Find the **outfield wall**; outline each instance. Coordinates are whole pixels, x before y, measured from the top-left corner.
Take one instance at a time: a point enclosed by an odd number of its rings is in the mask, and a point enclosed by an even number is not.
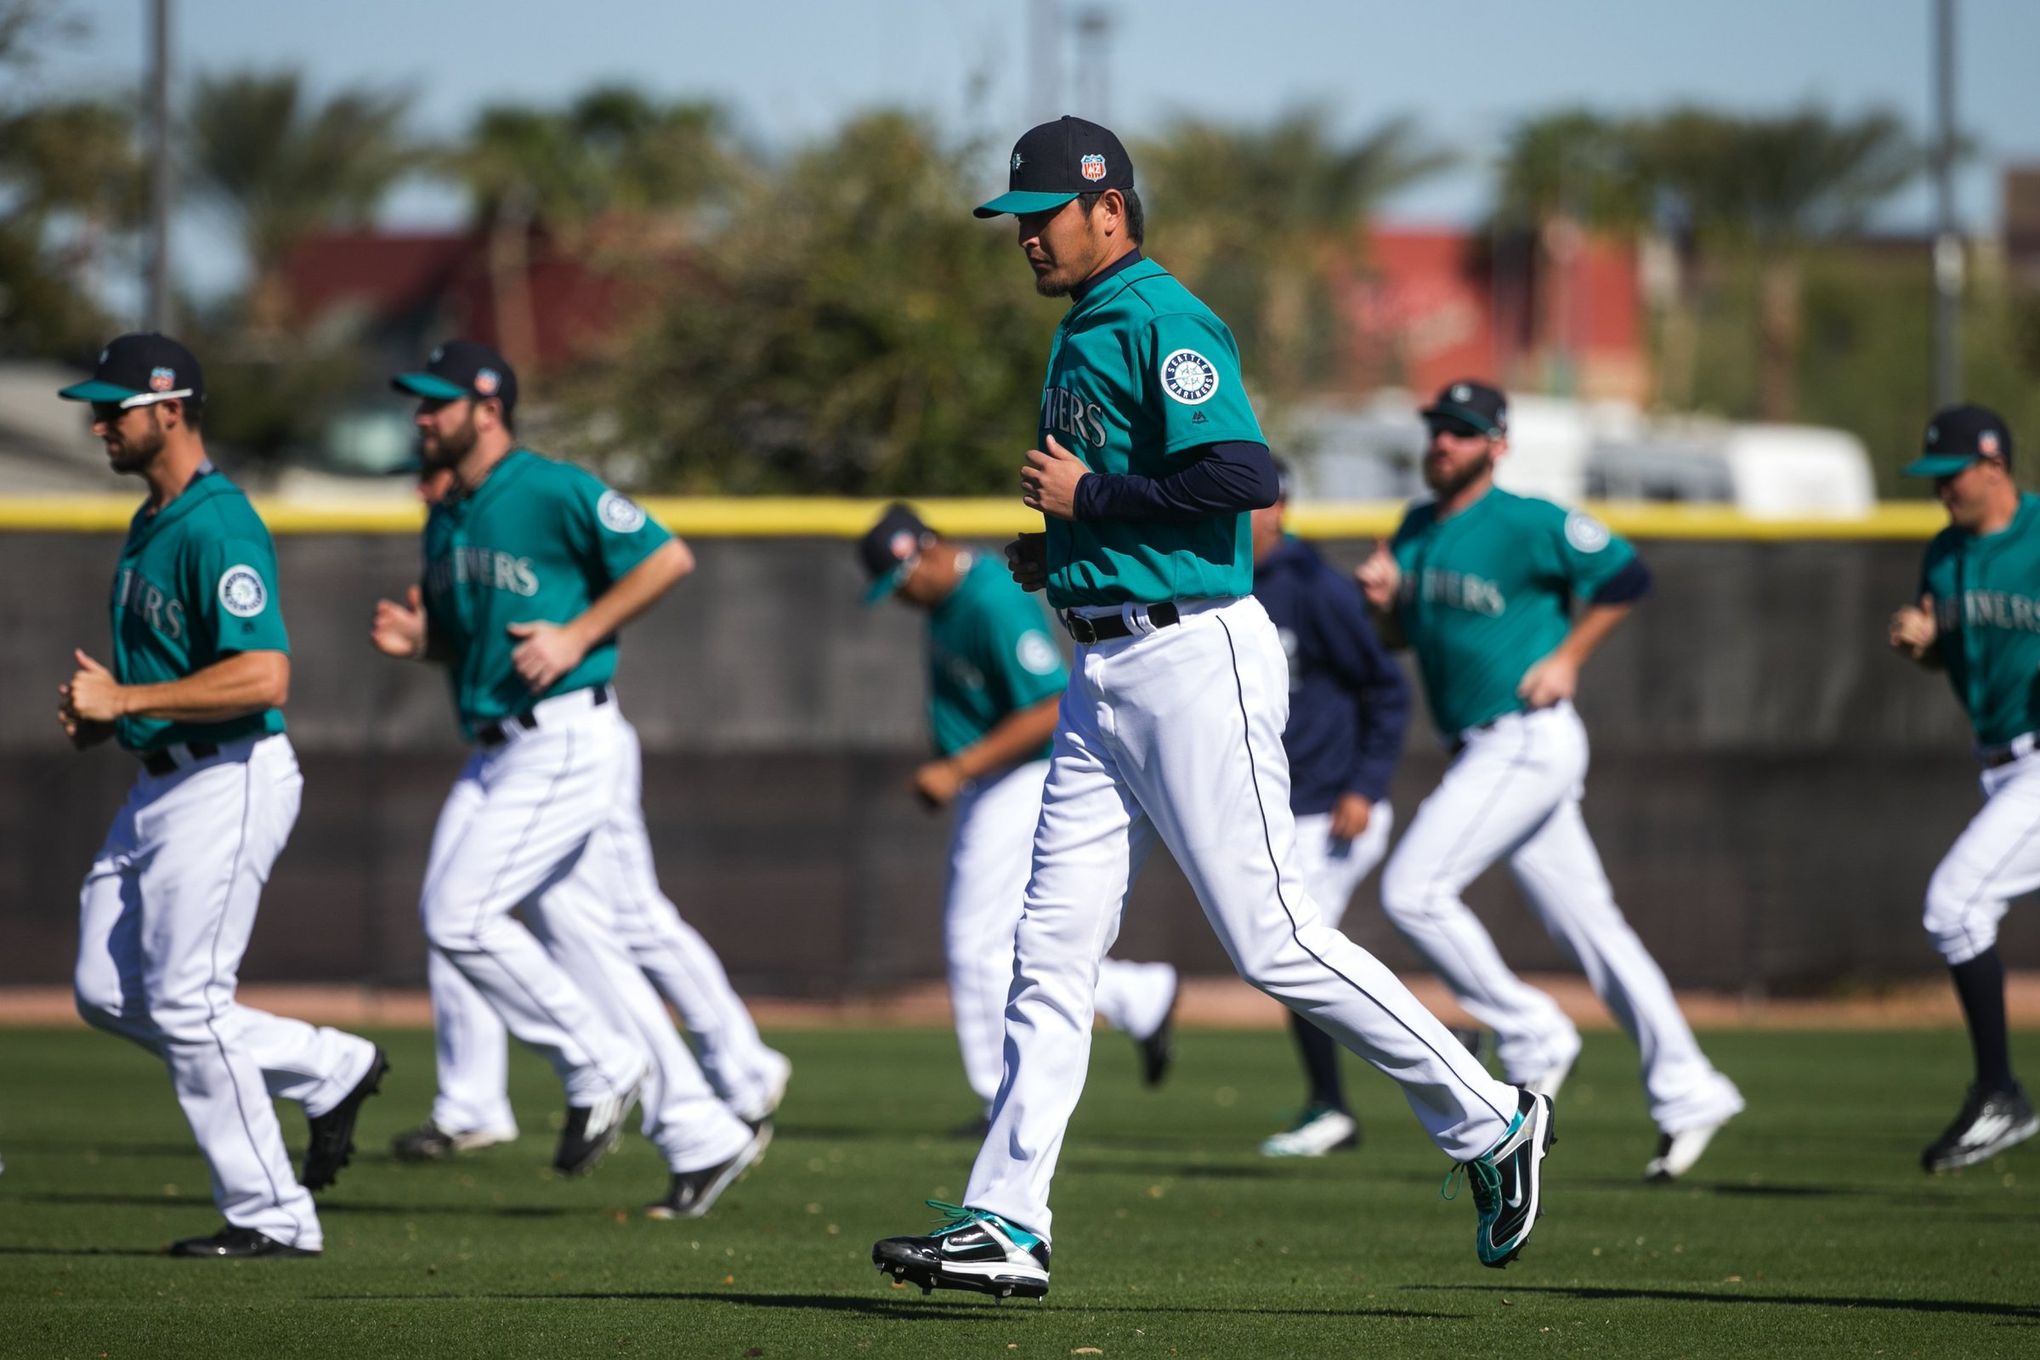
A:
[[[1859,526],[1749,525],[1715,511],[1610,512],[1617,527],[1640,537],[1659,590],[1591,665],[1581,706],[1595,740],[1586,811],[1622,903],[1678,985],[1781,992],[1919,976],[1938,967],[1916,921],[1927,873],[1977,802],[1965,729],[1944,681],[1898,662],[1882,646],[1885,617],[1912,592],[1921,544],[1939,517],[1932,506],[1895,509]],[[876,515],[873,503],[654,502],[695,547],[700,570],[626,638],[619,690],[645,741],[647,814],[667,891],[722,952],[741,987],[784,996],[842,996],[938,976],[945,821],[922,814],[903,789],[922,747],[919,620],[899,607],[864,610],[848,537]],[[416,577],[415,512],[272,509],[294,655],[290,725],[308,776],[303,815],[270,885],[245,978],[416,984],[424,973],[414,900],[436,806],[463,759],[438,675],[373,655],[364,638],[373,600]],[[0,504],[0,617],[11,643],[0,656],[0,753],[10,773],[0,796],[0,983],[62,983],[70,969],[77,882],[134,771],[133,761],[108,748],[81,757],[64,746],[52,715],[72,645],[104,653],[106,587],[130,503]],[[1218,973],[1228,966],[1172,864],[1155,863],[1128,909],[1118,952]],[[1568,966],[1497,873],[1472,895],[1510,958],[1528,970]],[[1353,563],[1393,521],[1391,508],[1328,509],[1301,519],[1333,559]],[[925,506],[937,525],[991,542],[1024,523],[1008,503],[960,502]],[[1443,767],[1442,755],[1421,718],[1393,794],[1405,819]],[[1369,884],[1345,921],[1349,933],[1399,966],[1414,960],[1383,924]],[[2014,966],[2040,966],[2040,923],[2029,908],[2007,920],[2006,951]]]

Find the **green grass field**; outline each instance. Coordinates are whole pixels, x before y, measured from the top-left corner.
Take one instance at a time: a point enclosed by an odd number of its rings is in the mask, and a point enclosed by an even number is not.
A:
[[[636,1211],[665,1181],[656,1155],[635,1137],[588,1180],[561,1183],[546,1173],[558,1100],[549,1073],[521,1053],[512,1067],[525,1138],[446,1167],[399,1166],[383,1154],[389,1135],[423,1116],[432,1083],[428,1035],[383,1034],[396,1069],[363,1118],[360,1155],[322,1205],[328,1249],[316,1262],[177,1262],[155,1255],[169,1239],[215,1228],[205,1175],[159,1065],[116,1039],[84,1032],[0,1032],[0,1353],[34,1357],[707,1356],[1246,1356],[1652,1354],[2032,1355],[2040,1352],[2040,1143],[1953,1178],[1922,1177],[1916,1154],[1960,1099],[1968,1051],[1958,1033],[1712,1033],[1707,1045],[1751,1101],[1686,1184],[1658,1189],[1637,1182],[1652,1139],[1624,1041],[1595,1035],[1558,1108],[1559,1142],[1547,1166],[1545,1215],[1524,1257],[1505,1273],[1475,1263],[1471,1198],[1439,1202],[1443,1166],[1388,1083],[1354,1063],[1348,1075],[1368,1132],[1362,1150],[1311,1163],[1268,1163],[1253,1150],[1296,1100],[1298,1081],[1284,1035],[1189,1031],[1167,1088],[1139,1091],[1129,1045],[1103,1034],[1058,1183],[1054,1290],[1039,1304],[891,1287],[868,1263],[871,1240],[927,1224],[922,1198],[960,1199],[973,1147],[938,1136],[971,1112],[949,1035],[913,1030],[785,1033],[777,1039],[797,1068],[769,1158],[699,1223],[657,1223]],[[284,1127],[301,1142],[302,1118],[287,1106]]]

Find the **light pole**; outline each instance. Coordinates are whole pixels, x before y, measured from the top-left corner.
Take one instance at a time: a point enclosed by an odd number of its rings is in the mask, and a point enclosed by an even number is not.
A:
[[[1935,0],[1934,27],[1934,68],[1935,124],[1932,154],[1936,215],[1933,257],[1935,300],[1933,332],[1933,391],[1936,406],[1950,406],[1961,399],[1960,309],[1964,271],[1964,254],[1955,214],[1953,172],[1957,149],[1954,74],[1956,24],[1955,0]]]
[[[166,332],[172,328],[171,274],[169,252],[172,183],[172,138],[170,124],[170,0],[151,0],[150,53],[147,95],[150,121],[148,258],[146,288],[146,324],[151,331]]]

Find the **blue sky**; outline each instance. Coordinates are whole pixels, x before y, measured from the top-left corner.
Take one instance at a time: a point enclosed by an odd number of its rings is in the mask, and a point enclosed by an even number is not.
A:
[[[1305,99],[1327,102],[1341,128],[1358,132],[1393,114],[1415,113],[1431,137],[1468,158],[1463,168],[1410,191],[1389,206],[1397,221],[1471,221],[1485,204],[1482,162],[1516,118],[1563,103],[1584,103],[1614,112],[1652,109],[1683,98],[1739,110],[1778,110],[1817,100],[1847,113],[1886,104],[1926,130],[1932,0],[1630,0],[1397,0],[1103,0],[1117,19],[1108,45],[1065,45],[1066,109],[1097,116],[1080,98],[1103,74],[1109,93],[1104,118],[1129,136],[1157,130],[1176,114],[1259,121]],[[346,0],[320,6],[264,0],[174,0],[177,56],[184,70],[301,66],[321,88],[364,82],[414,89],[420,130],[451,135],[488,100],[558,101],[598,80],[624,80],[665,95],[719,99],[752,143],[769,151],[821,133],[848,112],[882,103],[922,108],[1001,143],[1030,122],[1025,0],[768,0],[716,5],[658,0]],[[1998,169],[2012,161],[2040,162],[2040,0],[1959,0],[1958,97],[1963,124],[1982,152],[1961,180],[1960,205],[1972,230],[1996,222]],[[38,79],[50,89],[129,88],[142,67],[145,0],[69,0],[92,35],[47,61]],[[414,188],[392,204],[392,219],[404,225],[442,225],[457,209],[447,194]],[[226,267],[201,224],[185,232],[179,255],[208,278]],[[1922,190],[1889,214],[1895,229],[1923,223],[1929,201]],[[1063,0],[1067,12],[1095,0]]]

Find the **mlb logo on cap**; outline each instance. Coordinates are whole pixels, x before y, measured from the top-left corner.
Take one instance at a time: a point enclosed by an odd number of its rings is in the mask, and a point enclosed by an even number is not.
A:
[[[1080,172],[1086,181],[1098,181],[1106,175],[1106,161],[1104,156],[1099,154],[1086,154],[1080,160]]]
[[[475,392],[484,396],[490,396],[496,393],[500,384],[500,375],[491,368],[483,367],[478,370],[473,379],[472,387]]]
[[[175,386],[175,374],[173,369],[166,367],[154,367],[149,376],[149,389],[153,392],[167,392]]]

